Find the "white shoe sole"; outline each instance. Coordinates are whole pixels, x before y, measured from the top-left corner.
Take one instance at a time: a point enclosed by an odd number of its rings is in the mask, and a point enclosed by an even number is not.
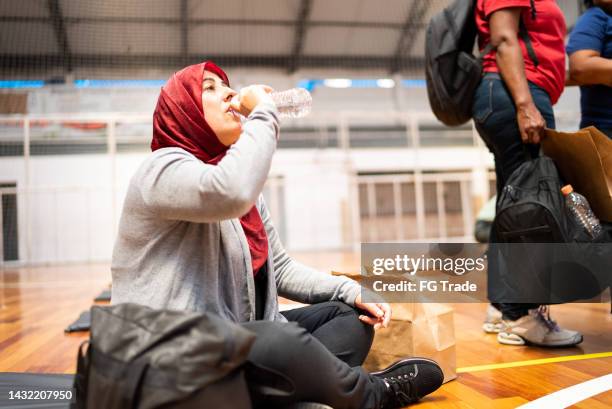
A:
[[[499,333],[503,328],[503,323],[494,323],[487,322],[483,323],[482,328],[485,333]]]
[[[500,344],[509,345],[519,346],[524,345],[526,344],[526,340],[519,336],[515,334],[499,331],[498,336],[497,334],[497,339]]]

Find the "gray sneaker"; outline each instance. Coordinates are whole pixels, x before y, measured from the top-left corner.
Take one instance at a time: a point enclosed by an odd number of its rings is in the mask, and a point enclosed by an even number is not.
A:
[[[332,407],[327,405],[313,402],[298,402],[282,408],[285,409],[333,409]]]
[[[529,314],[514,321],[503,321],[505,327],[499,333],[497,337],[499,343],[509,345],[533,345],[543,347],[564,347],[573,346],[582,342],[583,338],[579,332],[560,328],[550,317],[548,306],[542,306],[537,309],[529,310]]]
[[[502,320],[502,313],[496,308],[493,305],[489,304],[487,308],[486,314],[485,321],[482,326],[484,332],[489,333],[498,333],[504,328],[504,324]]]

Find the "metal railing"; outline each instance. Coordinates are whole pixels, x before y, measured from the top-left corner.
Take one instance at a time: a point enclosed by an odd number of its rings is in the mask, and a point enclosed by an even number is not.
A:
[[[471,144],[467,147],[474,150],[478,158],[469,171],[446,171],[442,173],[428,173],[431,169],[424,160],[429,150],[422,146],[422,128],[435,123],[435,119],[430,112],[374,112],[340,111],[332,113],[320,113],[308,118],[285,121],[282,126],[291,128],[307,126],[315,130],[312,135],[321,146],[329,146],[324,142],[329,139],[328,127],[333,126],[338,139],[336,150],[343,155],[347,174],[350,180],[348,205],[349,225],[344,227],[350,233],[342,235],[349,238],[343,245],[351,249],[365,238],[369,240],[390,237],[379,233],[386,227],[376,222],[379,218],[374,192],[376,184],[389,183],[392,187],[393,212],[391,216],[394,241],[417,240],[466,240],[472,238],[476,204],[481,204],[489,197],[490,163],[486,159],[489,154],[475,131],[471,129]],[[22,146],[22,155],[12,156],[13,163],[22,169],[10,168],[13,176],[0,173],[0,181],[17,182],[17,188],[0,188],[0,195],[16,195],[18,204],[21,262],[26,264],[37,261],[33,255],[34,241],[44,239],[37,235],[37,226],[33,226],[33,212],[40,206],[47,206],[63,195],[76,192],[85,197],[88,204],[94,194],[103,194],[109,216],[108,223],[111,229],[109,246],[112,247],[120,214],[121,198],[117,198],[127,185],[126,175],[119,175],[117,159],[124,154],[117,149],[124,143],[148,143],[150,135],[122,134],[125,124],[138,124],[143,127],[151,123],[151,114],[109,114],[14,115],[0,116],[0,127],[10,127],[13,131],[0,133],[0,144],[9,140]],[[33,156],[41,156],[42,150],[33,155],[32,145],[41,141],[58,140],[57,135],[52,138],[40,132],[32,132],[32,127],[51,123],[62,123],[72,127],[94,123],[100,124],[95,141],[104,143],[105,181],[87,185],[62,184],[62,179],[43,186],[36,179],[32,164]],[[351,129],[364,123],[393,124],[404,130],[406,143],[404,147],[393,147],[410,153],[415,162],[411,174],[379,175],[361,175],[355,169],[350,155],[360,149],[352,147]],[[286,195],[283,176],[279,173],[268,182],[269,207],[277,225],[283,224],[278,220],[288,213],[283,207],[288,202],[278,195]],[[453,215],[461,226],[462,236],[448,230],[449,215],[446,209],[444,190],[445,183],[459,184],[459,196],[461,212]],[[409,184],[414,187],[414,212],[407,218],[400,192],[402,184]],[[436,209],[432,212],[426,211],[424,192],[425,183],[435,185]],[[359,186],[366,186],[369,217],[361,217],[361,202],[359,198]],[[557,114],[558,122],[571,121],[576,117],[575,113]],[[88,221],[86,236],[91,238],[97,232]],[[406,223],[414,223],[414,236],[407,235]],[[91,247],[83,261],[95,259],[94,251]],[[43,194],[52,199],[36,202],[35,197]],[[435,234],[427,227],[431,220],[435,220]],[[281,234],[291,237],[292,232],[283,226]],[[11,132],[20,130],[21,137],[12,137]],[[60,225],[54,240],[61,240]],[[3,162],[12,158],[0,157],[0,171]],[[74,143],[88,143],[82,138],[77,138]],[[59,137],[71,144],[72,139]],[[449,133],[452,142],[452,130],[443,129]],[[0,231],[2,231],[2,217],[0,213]],[[0,236],[0,252],[3,247]],[[55,243],[57,254],[61,252]],[[1,264],[5,257],[0,257]],[[372,139],[378,138],[374,133]]]
[[[353,225],[363,225],[363,219],[372,221],[385,217],[380,215],[375,196],[375,189],[377,185],[388,184],[392,186],[392,197],[387,199],[392,203],[392,227],[394,231],[391,241],[420,240],[443,240],[453,237],[473,237],[474,214],[469,186],[472,178],[471,173],[452,173],[412,175],[397,175],[355,176],[353,191],[361,185],[365,186],[367,194],[367,216],[363,217],[359,206],[353,206]],[[460,201],[462,229],[463,235],[449,235],[447,221],[447,212],[444,191],[444,183],[450,182],[458,183],[460,188]],[[432,236],[427,234],[426,223],[426,209],[424,203],[424,183],[434,184],[436,193],[435,210],[437,233]],[[401,190],[402,185],[412,186],[415,193],[415,204],[406,204],[402,199]],[[368,223],[372,226],[368,236],[369,241],[375,241],[381,238],[379,230],[380,226],[376,223]],[[410,218],[414,219],[415,234],[410,237],[406,233],[406,223]],[[362,242],[361,232],[354,237],[356,242]],[[414,208],[414,212],[406,212],[407,205]],[[361,204],[362,200],[356,200],[355,204]],[[385,235],[385,240],[389,240],[389,235]]]

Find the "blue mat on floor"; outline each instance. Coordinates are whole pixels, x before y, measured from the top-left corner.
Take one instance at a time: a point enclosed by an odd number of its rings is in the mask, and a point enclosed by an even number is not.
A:
[[[89,331],[91,326],[91,315],[89,310],[88,310],[81,313],[79,317],[67,327],[63,330],[67,333],[83,331]]]
[[[109,289],[105,289],[107,290],[104,290],[98,295],[94,298],[94,301],[97,302],[110,302],[111,300],[111,290]]]

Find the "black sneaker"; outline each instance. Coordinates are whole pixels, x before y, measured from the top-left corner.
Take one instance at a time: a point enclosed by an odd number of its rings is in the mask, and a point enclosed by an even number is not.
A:
[[[423,358],[409,358],[398,361],[387,368],[377,372],[373,372],[370,374],[382,380],[387,386],[387,393],[382,406],[383,409],[400,408],[417,401],[423,397],[435,391],[442,385],[444,376],[442,370],[435,361]]]

